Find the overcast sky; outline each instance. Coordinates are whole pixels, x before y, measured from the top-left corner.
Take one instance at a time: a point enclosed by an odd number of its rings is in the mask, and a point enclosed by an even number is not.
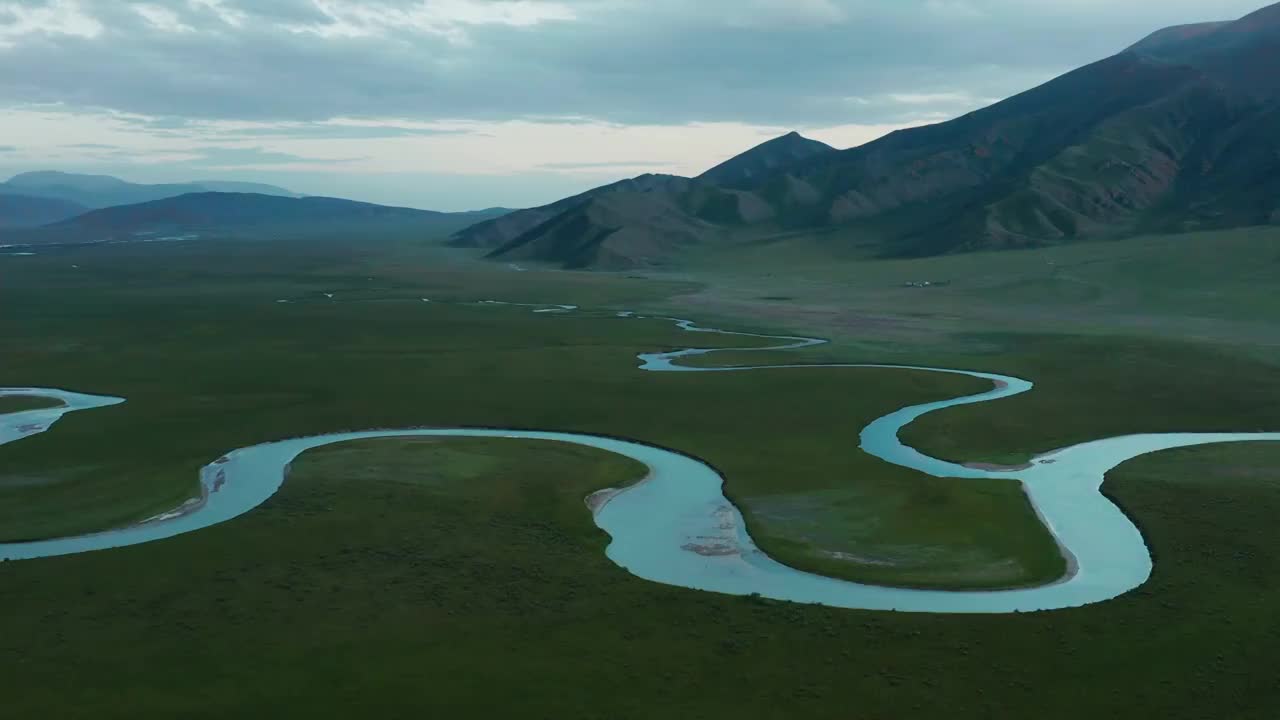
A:
[[[304,192],[445,210],[540,204],[608,181],[645,172],[695,173],[772,136],[793,129],[843,148],[856,145],[900,127],[950,118],[1040,83],[1074,67],[1111,55],[1162,26],[1241,16],[1267,3],[1263,0],[470,0],[0,0],[0,174],[48,168],[114,174],[140,182],[239,178],[276,183]]]

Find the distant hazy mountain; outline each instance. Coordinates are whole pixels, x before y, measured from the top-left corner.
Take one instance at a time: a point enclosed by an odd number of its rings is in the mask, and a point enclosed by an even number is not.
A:
[[[56,222],[82,214],[87,210],[84,206],[64,200],[5,193],[0,191],[0,229],[36,227]]]
[[[388,232],[410,237],[441,237],[505,211],[500,209],[461,213],[445,213],[386,206],[334,198],[316,197],[297,198],[247,193],[224,193],[202,192],[129,205],[115,206],[96,210],[12,237],[9,242],[43,243],[97,242],[181,238],[316,236],[348,233],[359,239],[373,239]]]
[[[304,197],[283,188],[267,184],[248,182],[220,181],[212,181],[202,180],[192,183],[208,191],[214,192],[243,193],[249,193],[288,197]]]
[[[209,181],[194,183],[147,185],[127,182],[111,176],[78,174],[50,171],[21,173],[0,186],[0,192],[65,200],[90,208],[100,208],[118,205],[133,204],[193,193],[214,191],[225,192],[249,192],[287,197],[299,197],[295,193],[275,186],[252,183]]]
[[[839,152],[792,134],[773,140],[690,180],[669,181],[639,191],[663,196],[641,198],[628,180],[462,232],[454,242],[493,248],[495,257],[532,257],[575,267],[662,264],[689,245],[721,245],[824,233],[886,256],[913,256],[983,248],[1019,247],[1138,233],[1280,223],[1280,7],[1277,3],[1237,21],[1177,27],[1159,31],[1117,55],[1082,68],[992,106],[944,123],[900,131],[859,147]]]

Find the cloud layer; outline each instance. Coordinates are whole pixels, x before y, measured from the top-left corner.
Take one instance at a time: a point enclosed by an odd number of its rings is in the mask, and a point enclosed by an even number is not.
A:
[[[626,0],[260,0],[0,0],[0,103],[56,102],[152,115],[202,118],[313,121],[339,117],[412,117],[420,119],[499,119],[574,116],[625,123],[738,121],[777,125],[898,122],[961,110],[988,98],[1003,97],[1073,66],[1111,54],[1164,24],[1242,15],[1259,1],[1220,0],[1210,8],[1198,0],[1128,1],[1064,0],[1050,4],[1003,0]]]
[[[630,168],[691,171],[723,158],[717,132],[728,142],[783,128],[817,129],[817,137],[836,144],[859,143],[886,129],[951,117],[1027,88],[1076,66],[1110,55],[1164,25],[1241,16],[1264,0],[1055,0],[565,0],[0,0],[0,135],[27,163],[186,163],[193,168],[246,168],[345,173],[406,172],[406,155],[428,173],[568,173],[586,176]],[[65,142],[54,143],[46,119],[52,112],[84,119]]]

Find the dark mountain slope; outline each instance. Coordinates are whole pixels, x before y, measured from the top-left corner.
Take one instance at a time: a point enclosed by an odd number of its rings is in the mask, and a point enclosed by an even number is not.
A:
[[[1173,41],[1144,40],[1130,50],[1147,57],[1195,67],[1225,86],[1245,91],[1256,97],[1275,97],[1280,76],[1280,3],[1259,10],[1234,22],[1214,24]]]
[[[889,250],[896,254],[926,254],[984,243],[990,204],[1016,197],[1039,199],[1042,194],[1073,193],[1054,182],[1046,189],[1043,179],[1033,182],[1037,168],[1062,155],[1067,149],[1092,142],[1092,136],[1114,118],[1180,92],[1200,79],[1196,70],[1144,59],[1128,52],[1077,70],[1042,86],[985,109],[946,123],[900,131],[858,148],[820,157],[793,168],[787,181],[809,189],[801,203],[785,202],[781,212],[814,226],[838,225],[896,214],[911,216],[897,226]],[[1087,179],[1070,177],[1064,185],[1091,183]],[[1106,163],[1107,157],[1082,163],[1091,167]]]
[[[726,228],[764,224],[787,228],[818,228],[873,221],[886,238],[887,254],[918,255],[988,244],[1015,245],[1078,234],[1080,228],[1056,206],[1086,203],[1070,177],[1065,182],[1048,173],[1034,179],[1036,169],[1082,141],[1113,117],[1173,94],[1202,77],[1195,69],[1125,53],[1081,69],[998,104],[945,123],[895,132],[875,142],[846,151],[813,152],[796,161],[763,173],[734,173],[736,167],[757,167],[753,160],[766,147],[756,148],[712,172],[712,176],[729,177],[733,188],[721,188],[718,203],[673,203],[691,215]],[[739,209],[745,201],[756,209],[747,219]],[[989,206],[1006,202],[991,218]],[[707,213],[718,204],[727,206],[722,212]],[[793,140],[786,136],[773,142],[784,144]]]
[[[688,188],[692,181],[684,177],[660,174],[646,174],[589,190],[583,193],[540,207],[513,211],[500,217],[465,228],[451,239],[451,244],[462,247],[498,248],[560,214],[578,206],[594,197],[619,192],[682,192]]]
[[[1132,52],[1158,54],[1164,49],[1213,32],[1231,23],[1229,21],[1197,23],[1168,27],[1155,32],[1127,49]]]
[[[1169,200],[1167,228],[1175,229],[1226,228],[1280,222],[1280,101],[1274,101],[1264,107],[1251,111],[1223,131],[1216,133],[1187,160],[1188,171],[1182,174]]]
[[[774,210],[753,193],[724,188],[701,181],[682,180],[640,190],[613,189],[609,192],[596,194],[569,205],[561,212],[511,238],[490,253],[490,257],[533,259],[561,264],[570,268],[607,266],[612,269],[668,264],[672,253],[696,244],[723,240],[734,233],[769,223],[774,219]]]
[[[758,179],[812,157],[836,152],[835,148],[815,140],[807,139],[794,131],[786,135],[772,139],[726,161],[700,175],[697,179],[727,188],[737,188],[750,187]]]
[[[693,179],[668,175],[645,175],[600,187],[543,207],[514,212],[502,218],[470,227],[454,236],[453,245],[491,248],[490,257],[544,260],[571,267],[604,266],[615,268],[666,263],[667,255],[700,242],[721,241],[734,233],[770,225],[779,219],[771,203],[756,193],[737,188],[756,178],[787,167],[800,160],[835,151],[827,145],[791,133],[762,144]]]
[[[4,193],[0,193],[0,229],[37,227],[76,216],[85,212],[87,208],[72,202],[63,200]]]
[[[792,134],[762,144],[692,180],[626,181],[465,231],[454,242],[497,249],[491,256],[532,258],[578,266],[667,263],[672,254],[693,243],[714,242],[723,247],[760,240],[779,243],[808,235],[851,239],[862,252],[871,249],[888,256],[916,256],[985,248],[1018,247],[1145,232],[1227,227],[1280,221],[1280,3],[1235,21],[1182,26],[1156,32],[1119,54],[1070,72],[1038,87],[952,121],[899,131],[857,148],[839,151]]]
[[[590,267],[602,269],[618,269],[662,264],[683,247],[707,241],[722,234],[714,225],[698,218],[681,204],[683,193],[652,191],[620,191],[589,198],[521,234],[490,253],[490,257],[514,260],[533,260],[555,263],[571,269]]]
[[[1275,190],[1280,183],[1280,124],[1277,120],[1277,105],[1280,100],[1280,8],[1277,4],[1237,21],[1197,27],[1195,32],[1158,35],[1138,44],[1132,54],[1196,72],[1194,79],[1144,106],[1112,117],[1084,142],[1068,148],[1030,176],[1041,211],[1055,204],[1066,223],[1035,223],[1026,234],[1032,239],[1113,234],[1131,229],[1172,230],[1248,225],[1274,221],[1280,201]],[[997,210],[988,218],[1011,228]],[[1001,228],[989,227],[998,238]]]
[[[1211,81],[1197,80],[1146,105],[1119,113],[1094,127],[1080,142],[1069,145],[1048,160],[1035,166],[1016,190],[986,208],[983,231],[975,235],[976,245],[1034,244],[1048,240],[1121,234],[1156,222],[1164,207],[1176,214],[1179,206],[1173,202],[1189,180],[1211,168],[1207,163],[1213,138],[1250,115],[1250,106]],[[1193,170],[1197,157],[1202,158],[1199,170]]]

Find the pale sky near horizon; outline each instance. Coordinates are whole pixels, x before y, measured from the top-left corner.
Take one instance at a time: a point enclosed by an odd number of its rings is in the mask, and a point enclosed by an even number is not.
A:
[[[951,118],[1034,86],[1077,66],[1114,54],[1161,26],[1240,17],[1266,4],[1260,0],[816,0],[0,0],[0,175],[42,169],[113,174],[136,182],[230,179],[276,183],[301,192],[442,210],[532,206],[644,171],[692,175],[791,128],[839,147],[853,147],[894,129]]]

